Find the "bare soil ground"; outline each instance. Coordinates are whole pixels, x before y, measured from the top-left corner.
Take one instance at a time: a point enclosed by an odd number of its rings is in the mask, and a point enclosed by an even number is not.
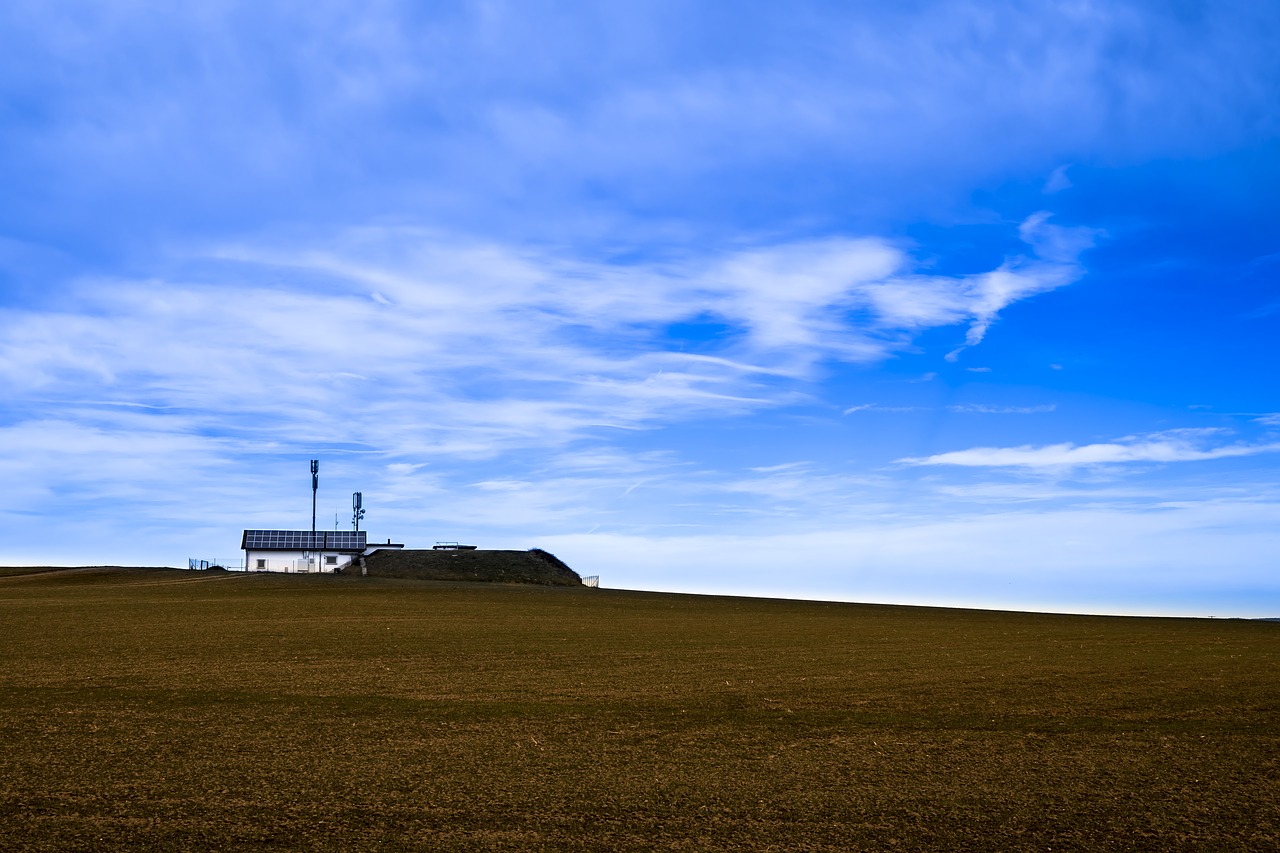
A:
[[[562,587],[181,571],[99,569],[7,575],[0,584],[0,850],[930,850],[1280,850],[1280,623],[1087,617],[669,595]]]

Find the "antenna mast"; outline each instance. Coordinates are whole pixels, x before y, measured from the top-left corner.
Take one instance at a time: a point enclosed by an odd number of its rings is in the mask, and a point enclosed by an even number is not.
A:
[[[362,506],[362,492],[355,492],[353,495],[353,530],[358,532],[360,528],[360,520],[365,516],[365,511]]]
[[[314,547],[315,534],[316,530],[316,495],[318,488],[318,479],[319,461],[313,459],[310,463],[310,467],[312,478],[313,499],[312,512],[311,539],[310,545]]]

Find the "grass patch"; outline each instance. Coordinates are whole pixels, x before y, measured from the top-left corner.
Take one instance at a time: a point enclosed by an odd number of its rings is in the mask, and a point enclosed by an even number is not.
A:
[[[582,586],[581,578],[557,557],[539,548],[526,551],[449,549],[445,550],[381,550],[366,558],[363,571],[353,564],[344,573],[378,577],[442,581],[480,581],[504,583],[521,583],[566,586]]]
[[[1064,616],[797,602],[376,578],[105,570],[11,576],[0,583],[0,626],[7,640],[0,676],[0,848],[25,850],[180,849],[495,849],[1008,850],[1275,849],[1279,834],[1280,623]]]

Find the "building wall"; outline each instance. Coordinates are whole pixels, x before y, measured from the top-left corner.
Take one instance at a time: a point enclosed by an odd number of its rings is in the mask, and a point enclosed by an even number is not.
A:
[[[245,551],[246,559],[245,567],[247,571],[267,571],[292,573],[321,572],[332,572],[349,564],[354,560],[356,555],[336,552],[312,552],[310,566],[305,562],[303,551],[255,550],[250,549]]]

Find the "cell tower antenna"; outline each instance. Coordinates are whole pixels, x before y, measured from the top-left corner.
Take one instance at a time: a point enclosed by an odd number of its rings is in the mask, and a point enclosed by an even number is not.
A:
[[[318,479],[319,461],[313,459],[310,463],[310,467],[312,478],[313,499],[312,506],[311,545],[314,547],[316,527],[316,496],[318,488]]]
[[[352,508],[353,506],[353,530],[357,532],[360,530],[360,520],[364,517],[365,513],[362,504],[362,493],[357,491],[353,495]]]

